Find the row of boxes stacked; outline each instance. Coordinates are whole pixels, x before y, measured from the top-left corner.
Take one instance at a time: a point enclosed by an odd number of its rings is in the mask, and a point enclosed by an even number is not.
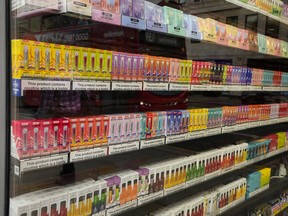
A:
[[[245,178],[241,178],[235,181],[213,188],[208,191],[203,192],[193,196],[168,205],[165,205],[150,214],[152,216],[164,215],[169,216],[178,216],[182,215],[191,216],[217,215],[220,214],[229,208],[246,199],[249,199],[251,194],[256,191],[267,186],[269,187],[270,180],[271,168],[263,168],[258,171],[251,173],[249,172]]]
[[[288,86],[288,74],[283,72],[265,70],[242,67],[231,66],[209,62],[204,62],[161,57],[108,51],[83,47],[68,46],[55,44],[32,41],[20,40],[12,40],[12,59],[13,57],[12,74],[12,78],[34,78],[88,80],[105,80],[128,81],[170,82],[172,83],[201,84],[210,84],[241,85],[264,86]]]
[[[78,150],[99,147],[106,145],[111,145],[153,138],[158,138],[190,132],[236,125],[251,122],[280,118],[288,116],[288,103],[281,104],[254,105],[240,106],[236,106],[217,108],[197,108],[186,110],[180,110],[156,112],[136,113],[121,114],[79,117],[48,119],[22,120],[16,120],[12,122],[12,155],[16,158],[21,159],[56,154],[63,152],[67,152],[70,150]]]
[[[181,156],[181,153],[176,154],[176,158],[150,164],[142,165],[138,168],[134,170],[126,170],[98,177],[98,181],[88,180],[69,185],[59,187],[55,187],[26,194],[11,199],[10,212],[10,216],[37,215],[53,215],[93,215],[97,214],[101,215],[105,215],[105,210],[111,211],[135,201],[135,205],[140,205],[148,200],[158,197],[164,196],[184,187],[188,187],[202,180],[208,179],[217,175],[223,174],[238,166],[245,166],[249,149],[250,143],[241,143],[236,145],[229,145],[216,149],[200,152],[195,152],[188,156]],[[227,198],[227,191],[230,195],[230,189],[223,191],[218,198]],[[221,200],[218,206],[222,208],[229,205]],[[245,198],[246,188],[241,196]]]
[[[273,199],[266,203],[263,203],[254,207],[252,211],[251,212],[251,216],[264,215],[269,215],[274,216],[279,215],[280,212],[284,210],[288,207],[288,190],[287,188],[283,188],[281,193],[277,198]]]
[[[220,214],[224,210],[236,203],[243,201],[245,199],[246,187],[246,178],[239,178],[238,180],[228,183],[224,185],[215,187],[211,189],[198,194],[194,195],[183,200],[180,200],[163,207],[156,210],[149,215],[153,216],[158,216],[162,215],[169,216],[201,216],[216,215]]]
[[[262,188],[269,187],[271,172],[271,168],[264,168],[255,172],[248,174],[246,178],[247,180],[247,186],[246,199],[250,198],[258,189],[258,191]]]
[[[236,0],[242,2],[243,2],[247,4],[255,6],[265,11],[281,18],[287,20],[288,18],[288,5],[286,4],[281,0],[242,0]]]
[[[84,15],[92,17],[92,20],[137,28],[154,30],[192,38],[202,39],[228,46],[248,50],[284,57],[288,57],[288,43],[284,41],[266,36],[261,34],[250,31],[219,22],[213,19],[208,18],[204,19],[183,13],[183,11],[166,6],[162,7],[147,1],[141,0],[116,0],[112,2],[105,0],[96,0],[89,2],[86,0],[78,0],[72,3],[67,0],[60,0],[60,12],[70,12]],[[49,5],[42,5],[47,8],[52,5],[56,5],[55,10],[58,10],[58,0],[51,0]],[[288,6],[283,3],[283,14],[287,13]],[[31,4],[36,4],[37,6],[41,6],[41,1],[35,1]],[[18,6],[21,7],[20,3]]]

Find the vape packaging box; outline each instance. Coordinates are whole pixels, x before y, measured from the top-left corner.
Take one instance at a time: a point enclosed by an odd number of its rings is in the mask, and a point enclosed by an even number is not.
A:
[[[288,43],[285,41],[281,41],[281,56],[284,57],[288,57]]]
[[[273,46],[273,39],[270,38],[258,33],[258,48],[260,53],[264,53],[264,54],[272,52],[275,52],[271,50],[274,49]]]
[[[75,1],[63,0],[59,0],[59,12],[62,13],[69,13],[83,15],[92,17],[91,16],[91,1],[87,0],[79,0]]]
[[[157,126],[158,126],[156,132],[156,137],[161,137],[165,135],[166,131],[166,112],[159,112],[157,113],[158,117],[158,121]]]
[[[91,3],[93,8],[98,9],[103,11],[107,11],[112,13],[119,14],[120,10],[120,4],[119,0],[112,1],[102,0],[92,0],[92,2]]]
[[[22,40],[18,39],[19,40],[12,40],[12,78],[20,78],[23,76],[28,76],[29,78],[29,75],[31,67],[32,55],[31,42],[26,40]]]
[[[169,165],[166,164],[161,162],[159,163],[157,163],[145,165],[141,166],[140,169],[145,169],[149,170],[149,174],[148,181],[149,184],[148,189],[148,194],[145,195],[147,196],[153,196],[156,192],[158,197],[163,196],[164,184],[164,180],[165,172],[169,166]]]
[[[134,171],[138,172],[139,177],[138,182],[138,197],[144,196],[148,194],[149,190],[148,192],[149,186],[149,169],[145,168],[140,168]]]
[[[37,41],[30,41],[31,56],[30,60],[30,67],[29,76],[32,77],[36,77],[41,78],[43,75],[42,71],[43,67],[41,67],[43,64],[44,63],[42,58],[40,57],[44,56],[42,54],[43,50],[42,47],[42,43]]]
[[[99,65],[99,79],[105,80],[109,80],[111,79],[112,63],[112,51],[104,50],[99,50],[99,57],[97,58],[99,61],[97,65]]]
[[[169,172],[169,176],[167,176],[168,171],[166,174],[165,179],[168,184],[167,187],[165,184],[165,189],[172,188],[181,184],[184,184],[186,180],[186,166],[185,161],[186,157],[182,158],[178,158],[171,161],[169,161]]]
[[[216,43],[217,43],[217,37],[216,24],[216,20],[210,18],[206,18],[204,22],[205,22],[203,35],[203,39],[209,41]]]
[[[176,21],[176,10],[173,8],[166,6],[164,6],[163,9],[164,19],[164,23],[168,25],[175,26],[176,22],[175,19]]]
[[[261,173],[260,186],[261,187],[263,187],[269,184],[270,183],[271,169],[272,168],[262,168],[264,169],[260,169],[259,172]]]
[[[73,74],[73,79],[75,75],[75,78],[80,78],[79,75],[80,58],[81,52],[81,48],[79,47],[74,46],[72,47],[71,48],[71,71]]]
[[[188,157],[187,156],[186,163],[186,183],[188,183],[189,185],[189,181],[192,181],[196,179],[196,173],[198,157],[197,155],[192,155]]]
[[[244,29],[242,29],[238,28],[237,37],[237,39],[241,49],[248,50],[249,50],[248,34],[248,30]]]
[[[184,14],[183,18],[184,20],[184,27],[186,30],[186,36],[189,37],[197,39],[202,40],[202,33],[199,24],[199,19],[202,19],[195,16],[188,14]]]
[[[247,189],[246,198],[249,198],[250,193],[259,189],[260,189],[260,185],[261,173],[259,172],[255,172],[248,174],[248,175],[246,179],[247,179]]]
[[[258,44],[258,34],[252,31],[249,31],[248,34],[249,49],[250,51],[254,51],[258,52],[259,51]]]
[[[35,11],[46,8],[44,9],[51,11],[58,11],[58,1],[56,0],[17,0],[12,0],[12,11],[17,10],[19,10],[24,13],[27,12]],[[16,12],[19,13],[19,12],[20,11]]]
[[[278,134],[277,132],[278,140],[277,145],[277,149],[281,149],[285,147],[286,139],[286,132],[279,132]]]
[[[238,28],[230,25],[226,25],[227,32],[228,38],[228,46],[238,48],[240,48],[240,45],[238,39],[237,41]]]
[[[140,129],[140,140],[142,140],[146,138],[146,131],[147,113],[143,113],[141,114]]]
[[[216,21],[216,29],[217,39],[217,43],[224,45],[228,45],[228,39],[226,27],[227,25],[223,23],[219,22]]]
[[[145,1],[143,0],[132,0],[132,17],[138,18],[139,19],[143,19],[141,20],[145,19]]]

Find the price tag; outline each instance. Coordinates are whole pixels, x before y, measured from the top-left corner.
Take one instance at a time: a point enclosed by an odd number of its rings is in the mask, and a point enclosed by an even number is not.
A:
[[[118,204],[116,207],[115,207],[107,209],[106,214],[106,216],[110,216],[119,215],[119,214],[128,210],[136,207],[137,205],[137,200],[133,200],[133,201],[128,202],[119,206]]]
[[[225,86],[221,85],[210,85],[210,90],[213,91],[223,91],[227,88]]]
[[[191,85],[191,91],[208,91],[208,85]]]
[[[169,144],[179,142],[188,140],[188,135],[186,132],[185,134],[181,134],[168,136],[166,138],[166,144]]]
[[[57,80],[38,80],[26,79],[22,79],[21,82],[21,95],[23,95],[23,91],[26,90],[70,90],[70,80],[65,81]]]
[[[235,125],[233,126],[228,126],[222,127],[222,133],[230,133],[236,130],[236,126]]]
[[[165,189],[164,192],[164,196],[171,194],[184,189],[185,187],[185,183],[184,183],[177,185],[171,188]]]
[[[255,191],[251,192],[249,198],[250,198],[268,189],[269,189],[269,185],[267,185]]]
[[[251,86],[251,90],[254,91],[262,91],[262,87],[260,86]]]
[[[115,90],[132,91],[141,91],[143,86],[142,87],[142,82],[117,82],[113,81],[112,84],[112,88],[113,92]]]
[[[117,154],[121,153],[126,152],[137,150],[138,150],[140,145],[139,141],[134,141],[132,142],[124,143],[112,145],[109,145],[108,150],[108,154],[110,155]]]
[[[170,91],[190,91],[191,87],[190,89],[190,84],[173,83],[170,83],[169,88]]]
[[[159,192],[149,194],[149,195],[142,196],[138,197],[138,206],[143,205],[143,204],[151,202],[160,198],[163,197],[163,191],[159,191]]]
[[[28,171],[40,169],[44,168],[51,167],[68,163],[68,153],[63,154],[47,156],[41,158],[37,158],[25,159],[19,161],[20,163],[20,173]]]
[[[195,131],[188,133],[188,138],[189,140],[194,139],[201,138],[206,136],[206,134],[205,130],[201,130],[203,131]]]
[[[158,83],[148,82],[144,82],[143,85],[143,90],[146,91],[144,90],[151,91],[167,91],[169,90],[168,86],[169,88],[169,84],[167,83]]]
[[[288,91],[288,87],[281,87],[281,91]]]
[[[250,128],[259,127],[260,126],[260,122],[251,122],[250,124],[249,122]]]
[[[94,148],[90,149],[86,149],[75,151],[71,151],[70,154],[70,162],[73,162],[86,160],[94,158],[102,157],[107,155],[107,146],[102,147]]]
[[[208,129],[205,131],[207,137],[208,136],[212,136],[217,135],[222,133],[221,128],[221,127],[218,128]]]
[[[241,123],[243,124],[236,125],[236,130],[238,131],[247,129],[247,124],[245,123]]]
[[[151,139],[144,140],[141,140],[140,143],[140,149],[153,147],[163,145],[165,144],[165,138],[163,137],[159,138]]]

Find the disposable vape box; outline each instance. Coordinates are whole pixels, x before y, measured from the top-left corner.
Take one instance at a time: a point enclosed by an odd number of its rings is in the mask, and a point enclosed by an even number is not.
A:
[[[258,52],[259,51],[258,44],[258,34],[252,31],[249,31],[248,34],[249,49],[250,51],[254,51]]]
[[[277,149],[281,149],[285,147],[286,139],[286,132],[279,132],[278,134],[277,132],[278,140]]]
[[[217,39],[217,43],[224,45],[228,45],[228,38],[226,28],[227,25],[223,23],[219,22],[216,22],[216,27]]]
[[[175,26],[176,22],[175,19],[176,21],[176,10],[173,8],[166,6],[164,6],[163,9],[164,19],[164,23],[168,25]]]
[[[242,29],[238,28],[237,37],[237,39],[241,49],[248,50],[249,50],[248,33],[249,35],[248,30],[244,29]]]
[[[258,51],[261,53],[265,53],[263,54],[270,53],[270,49],[271,51],[272,53],[271,47],[273,50],[273,40],[272,42],[271,38],[267,37],[264,35],[258,33]]]
[[[106,204],[108,193],[106,180],[97,180],[94,184],[90,190],[91,191],[92,189],[92,199],[93,197],[92,206],[92,215],[97,213],[101,215],[101,213],[105,212],[106,208]]]
[[[119,0],[110,1],[104,0],[92,0],[92,2],[91,3],[93,8],[98,9],[103,11],[107,11],[112,13],[119,14],[120,6],[120,4]]]
[[[132,17],[138,18],[141,19],[145,19],[145,1],[143,0],[132,0],[132,9],[133,9],[132,13]]]
[[[41,121],[36,120],[32,120],[31,122],[31,126],[30,139],[31,140],[30,147],[31,151],[30,153],[31,157],[38,156],[42,155],[41,154],[42,147],[41,144],[41,132],[44,128],[41,127]],[[47,132],[47,136],[49,137],[50,135],[51,134]],[[48,145],[48,138],[46,139],[47,143],[47,147]],[[50,122],[49,120],[48,127],[50,127]],[[45,140],[44,141],[45,143]]]
[[[120,13],[123,15],[132,17],[133,15],[133,0],[120,0]]]
[[[275,45],[275,39],[271,37],[266,36],[266,43],[267,49],[267,53],[271,55],[275,55],[276,54]],[[261,45],[258,43],[259,47]],[[259,38],[259,35],[258,33],[258,37]],[[260,40],[258,39],[258,41]]]
[[[169,162],[170,167],[169,170],[169,177],[167,175],[165,176],[168,183],[167,187],[165,184],[165,189],[172,188],[181,184],[184,184],[186,180],[186,165],[183,161],[187,158],[178,158],[176,159]],[[168,181],[167,176],[169,179]]]
[[[31,42],[26,40],[22,40],[18,39],[19,40],[12,40],[12,78],[20,78],[23,76],[29,76],[29,74],[31,67],[32,55]]]
[[[187,199],[186,204],[184,209],[188,216],[189,215],[203,215],[205,210],[204,203],[204,197],[200,194],[197,196],[195,196]]]
[[[45,1],[39,0],[12,0],[12,11],[19,9],[21,12],[27,12],[36,11],[44,8],[47,10],[58,11],[58,1],[56,0],[43,0]]]
[[[203,35],[204,39],[205,40],[210,41],[216,43],[217,43],[217,39],[216,24],[216,20],[210,18],[206,18],[204,22],[205,22]]]
[[[196,176],[196,172],[197,166],[198,156],[196,155],[192,155],[188,157],[187,156],[186,163],[186,183],[190,183],[188,182],[195,180]]]
[[[79,0],[75,1],[63,0],[59,0],[59,12],[62,13],[70,13],[82,15],[89,16],[91,17],[91,1],[87,0]]]
[[[237,41],[238,28],[230,25],[228,25],[226,26],[228,38],[228,46],[234,47],[236,48],[240,48],[240,44],[238,40]]]
[[[39,202],[37,203],[37,201],[32,198],[28,199],[28,197],[27,196],[24,200],[23,197],[19,196],[20,197],[17,197],[10,199],[11,204],[10,208],[9,215],[13,216],[17,216],[28,215],[30,214],[30,205],[36,204],[40,205],[39,204]],[[38,215],[38,212],[37,213]]]
[[[260,189],[260,185],[261,173],[259,172],[254,172],[250,174],[247,177],[247,188],[246,199],[250,197],[250,193],[259,189]]]
[[[142,113],[141,115],[140,130],[140,140],[142,140],[146,138],[146,129],[147,115],[146,113]]]
[[[263,187],[269,184],[270,180],[271,170],[271,168],[265,168],[258,171],[261,173],[260,186],[261,187]]]
[[[283,57],[287,57],[288,55],[288,43],[284,41],[281,41],[281,56]]]
[[[138,172],[139,177],[138,182],[138,197],[144,196],[148,194],[149,190],[148,192],[149,186],[149,169],[145,168],[140,168],[134,171]]]

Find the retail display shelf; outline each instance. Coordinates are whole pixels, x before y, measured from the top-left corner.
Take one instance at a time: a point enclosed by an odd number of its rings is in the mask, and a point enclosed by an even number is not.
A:
[[[233,168],[226,171],[212,173],[203,177],[197,178],[190,182],[186,182],[185,186],[180,185],[179,187],[173,187],[173,192],[165,194],[158,194],[154,197],[150,199],[145,199],[144,201],[140,198],[138,198],[138,207],[142,206],[142,205],[154,202],[163,198],[164,198],[169,195],[177,192],[182,191],[188,188],[191,188],[199,184],[218,177],[226,174],[235,170],[236,170],[233,166]],[[266,157],[259,157],[252,161],[254,162],[247,161],[247,163],[242,163],[240,167],[237,167],[237,169],[241,169],[246,167],[250,165],[272,157],[276,155],[280,154],[284,152],[287,152],[287,148],[282,148],[284,149],[277,150],[272,153],[274,154],[269,155]],[[238,206],[239,205],[245,201],[245,199],[241,199],[231,205],[227,206],[227,208],[223,209],[219,213],[219,214],[223,214],[225,213],[234,207]],[[253,193],[253,197],[266,191],[269,189],[269,185],[268,185],[261,188]],[[125,211],[129,211],[133,208],[126,208],[122,212],[118,212],[125,214]],[[128,212],[127,215],[131,215]],[[251,199],[252,197],[248,198]]]
[[[70,163],[104,157],[108,155],[120,154],[126,152],[136,151],[136,150],[155,147],[163,145],[187,141],[195,139],[207,137],[221,134],[244,130],[257,127],[288,122],[288,117],[283,117],[285,118],[274,119],[257,122],[246,123],[237,125],[208,129],[200,131],[196,131],[163,137],[160,137],[137,141],[116,144],[110,145],[106,145],[93,148],[82,149],[76,150],[72,150],[68,153],[42,157],[43,158],[35,158],[19,160],[13,158],[15,164],[13,169],[16,176],[21,176],[22,173],[35,170],[59,165],[71,162]],[[280,150],[272,152],[266,155],[247,161],[247,165],[255,163],[259,161],[273,156],[286,150],[280,148]],[[231,170],[230,168],[224,172],[232,171],[234,168]],[[242,168],[239,166],[234,167],[237,169]]]
[[[228,2],[251,11],[254,12],[258,13],[273,19],[282,23],[288,25],[288,20],[286,20],[280,17],[274,15],[255,6],[248,4],[245,3],[238,0],[226,0],[226,2]]]
[[[16,85],[15,83],[19,81],[14,80],[13,85],[13,89],[14,95],[23,96],[24,91],[29,90],[38,90],[42,91],[47,90],[52,90],[56,91],[61,90],[80,90],[113,91],[178,91],[235,91],[242,92],[249,91],[270,92],[274,91],[277,92],[284,91],[288,91],[288,87],[274,87],[258,86],[216,85],[194,85],[178,83],[145,82],[130,82],[108,81],[86,80],[88,81],[80,80],[52,80],[30,79],[22,78],[20,82],[21,84]]]

